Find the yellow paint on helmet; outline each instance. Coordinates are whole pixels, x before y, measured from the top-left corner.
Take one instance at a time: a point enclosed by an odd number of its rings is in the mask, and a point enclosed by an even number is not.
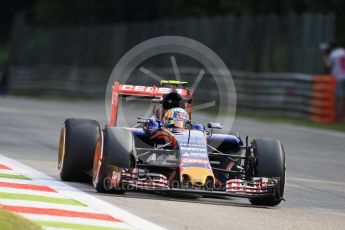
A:
[[[189,83],[184,81],[170,80],[161,80],[160,84],[163,85],[173,85],[178,86],[180,85],[185,86]]]

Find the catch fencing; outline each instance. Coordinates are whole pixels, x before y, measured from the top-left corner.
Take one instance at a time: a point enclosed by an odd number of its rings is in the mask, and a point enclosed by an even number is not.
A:
[[[233,80],[235,84],[237,97],[237,111],[247,114],[255,114],[274,115],[309,120],[322,123],[330,123],[335,121],[336,114],[335,91],[336,82],[334,77],[330,76],[319,76],[306,74],[286,73],[255,73],[239,71],[231,71]],[[108,80],[112,69],[81,67],[59,66],[48,66],[39,68],[27,66],[12,66],[10,70],[10,76],[8,88],[8,92],[14,94],[28,94],[49,95],[88,98],[104,98],[106,86]],[[217,101],[217,97],[221,96],[218,91],[211,76],[207,71],[196,90],[196,96],[198,103],[206,102],[213,98]],[[200,69],[194,68],[180,68],[181,79],[193,83]],[[142,81],[138,80],[134,82],[128,81],[120,83],[134,84],[157,85],[157,81],[151,80],[146,76],[142,76]],[[171,75],[171,69],[163,68],[159,69],[155,69],[152,71],[160,76]]]
[[[324,72],[322,53],[319,47],[320,43],[333,40],[335,32],[335,14],[290,14],[281,16],[272,15],[252,16],[244,15],[239,17],[233,15],[208,18],[186,18],[171,20],[163,20],[147,22],[125,23],[110,25],[59,27],[60,28],[41,27],[28,24],[19,16],[14,24],[11,42],[10,62],[14,65],[31,65],[36,66],[51,65],[112,67],[125,53],[138,43],[157,36],[183,36],[194,39],[206,45],[218,54],[229,68],[243,71],[260,72],[297,72],[313,74]],[[157,67],[162,67],[158,62]]]

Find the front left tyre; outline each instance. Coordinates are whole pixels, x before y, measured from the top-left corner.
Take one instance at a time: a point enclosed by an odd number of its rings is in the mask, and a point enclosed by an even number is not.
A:
[[[87,119],[83,119],[71,118],[65,120],[63,128],[61,129],[59,146],[58,159],[58,167],[61,180],[66,181],[73,181],[78,182],[83,181],[87,178],[86,173],[87,171],[91,170],[93,162],[93,158],[97,140],[100,135],[100,127],[98,121]]]

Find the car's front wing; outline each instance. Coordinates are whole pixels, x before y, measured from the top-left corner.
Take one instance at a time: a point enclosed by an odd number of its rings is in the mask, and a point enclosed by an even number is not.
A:
[[[220,189],[214,188],[210,189],[199,187],[179,187],[175,185],[170,185],[167,179],[164,175],[160,174],[147,173],[143,176],[139,176],[136,174],[133,178],[133,174],[129,176],[129,174],[122,179],[122,186],[127,190],[142,190],[162,193],[167,194],[172,194],[176,193],[181,194],[207,195],[212,196],[227,196],[247,198],[266,197],[274,196],[279,188],[279,178],[253,177],[252,180],[234,179],[228,180],[226,184],[225,189]]]

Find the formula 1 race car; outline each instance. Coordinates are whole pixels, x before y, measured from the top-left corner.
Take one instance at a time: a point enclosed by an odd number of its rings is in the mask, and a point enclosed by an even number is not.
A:
[[[198,196],[228,196],[248,198],[252,204],[272,206],[277,205],[283,200],[285,181],[285,155],[283,146],[278,140],[267,138],[254,139],[250,143],[247,136],[244,142],[236,132],[228,134],[218,134],[213,131],[222,128],[222,124],[209,122],[206,127],[202,124],[191,121],[193,90],[187,87],[187,82],[173,81],[161,81],[162,87],[149,87],[145,86],[123,85],[117,82],[113,85],[110,124],[103,129],[96,120],[71,118],[66,120],[61,131],[58,159],[58,166],[61,179],[65,181],[84,181],[85,175],[91,176],[94,188],[99,192],[108,192],[122,194],[127,191],[136,190],[143,190],[166,194],[192,194]],[[149,98],[157,104],[151,117],[138,117],[136,126],[131,128],[125,127],[117,127],[117,117],[119,96],[131,96]]]

